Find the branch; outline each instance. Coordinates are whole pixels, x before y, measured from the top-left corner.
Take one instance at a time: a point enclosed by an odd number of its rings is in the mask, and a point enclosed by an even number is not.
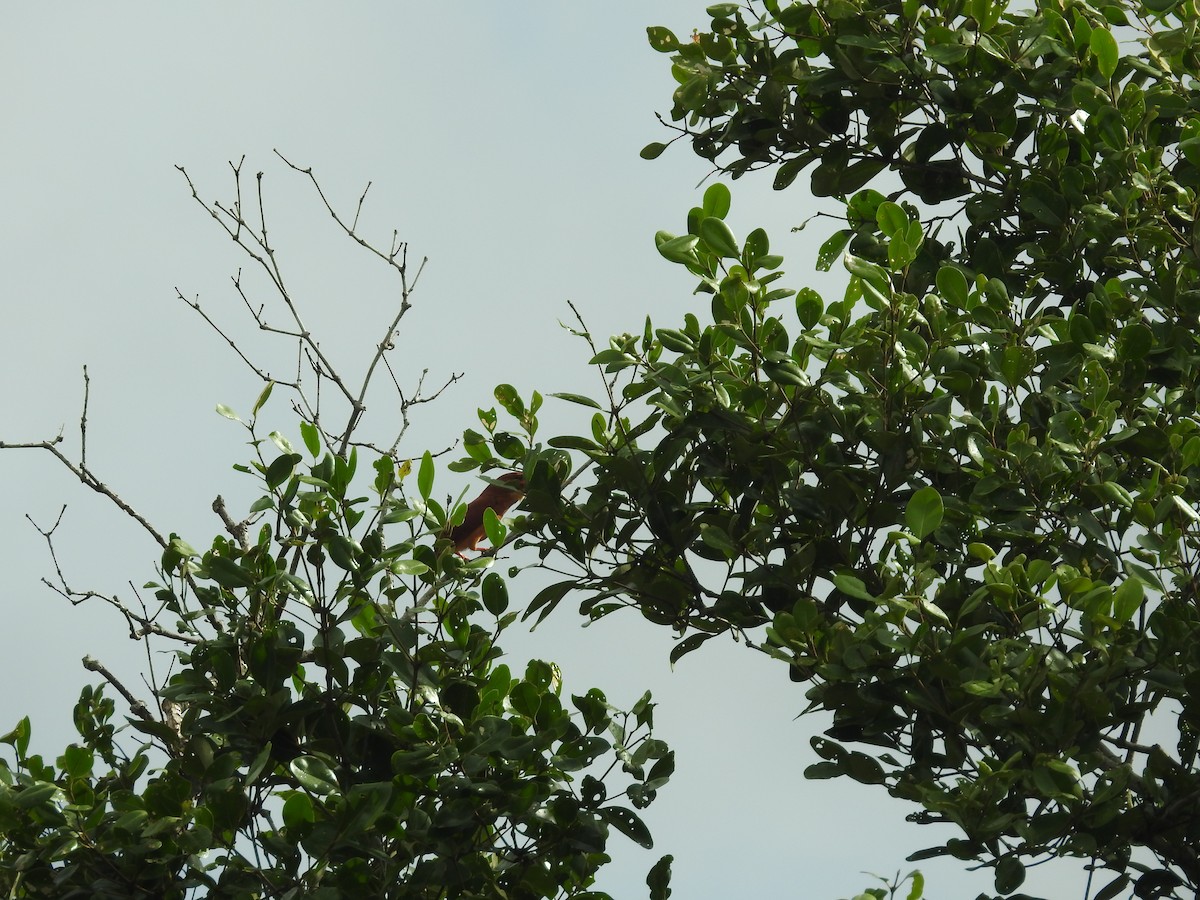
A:
[[[348,225],[331,205],[311,167],[304,168],[293,163],[276,149],[274,154],[294,171],[306,176],[312,184],[326,210],[341,229],[348,237],[395,269],[401,280],[400,307],[376,346],[376,351],[369,364],[356,397],[348,397],[351,402],[351,413],[341,437],[337,453],[343,456],[350,443],[350,439],[365,409],[365,397],[377,367],[387,351],[393,348],[394,336],[400,322],[411,306],[411,297],[429,258],[423,257],[410,283],[408,276],[408,244],[398,240],[395,231],[391,248],[386,254],[358,234],[356,230],[370,184],[368,183],[359,199],[353,221]]]
[[[148,722],[157,722],[150,713],[145,703],[137,698],[102,664],[90,656],[86,656],[81,660],[84,668],[98,673],[120,693],[129,703],[131,711],[139,718]]]
[[[42,583],[74,605],[78,605],[90,599],[95,598],[102,600],[120,611],[125,618],[130,629],[130,638],[136,640],[143,638],[148,634],[154,634],[174,640],[195,645],[200,643],[200,639],[166,629],[159,625],[148,615],[139,615],[130,609],[116,597],[90,590],[84,591],[76,591],[69,586],[57,557],[53,541],[53,535],[61,523],[67,507],[64,503],[53,526],[47,530],[40,527],[28,513],[25,517],[46,541],[59,583],[55,584],[45,577],[41,579]],[[130,583],[131,591],[137,592]]]
[[[88,470],[71,462],[56,446],[64,439],[61,434],[52,440],[48,441],[17,443],[0,441],[0,449],[44,449],[54,456],[86,486],[110,499],[114,504],[137,522],[165,549],[170,543],[139,513]]]
[[[236,524],[228,514],[223,497],[218,495],[213,502],[212,509],[219,517],[230,535],[236,540],[243,551],[248,549],[246,538],[247,529],[252,520],[248,518]]]
[[[381,364],[388,369],[401,400],[402,429],[392,448],[396,448],[408,425],[407,408],[431,398],[417,397],[405,397],[385,356],[393,348],[399,324],[412,305],[411,298],[428,259],[423,258],[410,280],[407,243],[399,240],[394,230],[390,250],[380,249],[359,234],[358,229],[371,183],[367,184],[357,201],[352,219],[348,221],[334,209],[312,169],[298,166],[276,150],[275,155],[292,170],[307,177],[327,212],[346,236],[391,267],[400,277],[400,304],[377,343],[360,383],[353,389],[341,377],[303,322],[269,240],[265,216],[262,172],[255,175],[259,222],[249,224],[242,204],[241,171],[245,158],[229,164],[233,172],[236,192],[233,204],[210,203],[203,201],[185,168],[176,166],[187,182],[193,197],[233,240],[264,271],[287,309],[295,327],[280,328],[267,322],[263,306],[251,302],[242,287],[240,270],[232,282],[259,330],[297,340],[299,361],[306,358],[318,382],[315,404],[302,391],[298,364],[295,382],[277,382],[296,390],[307,419],[315,424],[320,415],[320,382],[323,377],[331,381],[351,407],[342,431],[334,435],[322,428],[332,450],[344,456],[349,447],[360,445],[352,439],[366,409],[366,396]],[[187,300],[177,288],[176,294],[225,340],[261,380],[272,380],[267,372],[254,365],[232,338],[201,309],[197,300]],[[451,375],[442,391],[461,376]]]

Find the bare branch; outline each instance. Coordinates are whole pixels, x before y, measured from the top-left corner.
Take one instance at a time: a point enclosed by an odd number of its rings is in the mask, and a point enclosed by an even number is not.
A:
[[[86,363],[83,367],[84,391],[84,396],[83,407],[80,422],[81,443],[80,464],[81,469],[86,470],[87,428],[87,417],[90,389],[90,380]]]
[[[53,540],[53,535],[61,523],[67,508],[65,504],[60,511],[53,526],[48,529],[41,528],[28,513],[25,517],[46,541],[59,584],[55,584],[45,577],[41,579],[42,583],[76,607],[89,599],[99,599],[116,608],[125,618],[130,630],[130,638],[138,641],[150,633],[189,644],[199,644],[201,639],[166,629],[156,623],[142,604],[144,615],[137,614],[118,598],[91,590],[77,591],[69,586],[58,560]],[[137,591],[130,582],[131,591],[137,596]]]
[[[278,383],[289,387],[296,388],[297,384],[277,380],[255,365],[238,346],[234,340],[222,330],[202,308],[197,299],[189,300],[183,295],[180,289],[175,287],[177,297],[201,316],[204,320],[234,351],[259,378],[265,382],[274,380]]]
[[[16,443],[0,441],[0,449],[44,449],[54,456],[86,486],[105,496],[119,508],[141,525],[164,549],[169,546],[169,542],[139,513],[88,470],[74,464],[56,447],[63,439],[61,434],[51,441]]]
[[[184,167],[176,166],[185,178],[194,198],[268,277],[292,320],[285,328],[268,321],[264,305],[251,301],[243,285],[241,270],[232,278],[235,289],[259,330],[297,341],[297,371],[293,382],[279,382],[299,393],[298,411],[315,424],[321,415],[321,382],[328,379],[350,406],[344,425],[339,431],[319,426],[330,449],[343,456],[351,446],[367,446],[353,439],[366,411],[366,397],[381,365],[387,370],[401,402],[401,429],[392,446],[392,453],[408,428],[407,408],[433,398],[420,396],[420,383],[414,396],[406,396],[386,355],[393,350],[400,323],[412,304],[411,298],[428,261],[423,258],[410,275],[407,244],[393,230],[390,248],[381,250],[358,232],[372,182],[367,183],[357,200],[352,217],[347,218],[337,211],[311,168],[298,166],[277,150],[274,154],[291,170],[307,178],[328,214],[345,235],[388,265],[400,278],[400,302],[377,343],[360,381],[353,387],[340,375],[304,323],[285,280],[268,233],[262,172],[256,173],[257,222],[248,222],[243,202],[241,177],[244,158],[230,165],[235,181],[235,199],[231,205],[203,201]],[[252,364],[230,336],[221,330],[199,306],[198,301],[187,301],[262,380],[270,380],[269,373]],[[306,361],[317,380],[316,395],[310,400],[302,389],[302,361]],[[453,373],[434,397],[461,377]]]
[[[296,331],[283,330],[267,325],[260,309],[256,314],[247,298],[243,297],[261,330],[278,333],[301,340],[312,355],[319,359],[326,374],[335,384],[350,403],[355,403],[353,394],[333,367],[307,329],[285,281],[273,248],[269,243],[265,222],[265,204],[262,192],[262,173],[256,174],[260,227],[257,232],[245,221],[241,195],[241,167],[243,159],[236,165],[230,163],[235,178],[236,201],[230,209],[217,202],[210,205],[201,198],[185,168],[181,166],[175,166],[186,179],[193,197],[248,256],[256,262],[270,280],[296,327]],[[240,271],[234,283],[240,293]]]

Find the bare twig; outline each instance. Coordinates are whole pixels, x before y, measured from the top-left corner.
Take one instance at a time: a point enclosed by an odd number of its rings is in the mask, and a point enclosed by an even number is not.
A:
[[[389,250],[381,250],[357,232],[371,184],[367,184],[358,199],[352,220],[347,221],[335,210],[311,168],[300,167],[275,150],[280,160],[292,170],[307,177],[327,212],[348,237],[393,268],[401,279],[399,306],[377,343],[361,380],[353,389],[334,367],[304,323],[288,287],[268,235],[262,172],[256,174],[257,223],[248,223],[242,201],[241,178],[244,159],[229,163],[235,182],[235,200],[230,206],[203,201],[185,168],[176,166],[186,179],[193,197],[237,244],[265,272],[288,311],[292,325],[283,328],[268,322],[262,305],[251,302],[242,285],[241,271],[233,279],[234,286],[259,330],[297,340],[297,360],[306,359],[317,380],[317,395],[312,402],[301,388],[300,365],[294,383],[280,382],[297,391],[301,413],[314,424],[320,415],[320,390],[322,378],[330,381],[351,407],[344,426],[336,435],[322,428],[330,448],[340,455],[361,444],[353,439],[365,411],[367,393],[381,363],[388,369],[401,400],[402,436],[407,427],[407,409],[424,398],[404,396],[385,354],[394,347],[399,322],[411,307],[411,297],[427,262],[424,258],[410,278],[407,244],[394,232]],[[178,289],[177,294],[216,330],[260,379],[269,380],[268,374],[250,362],[245,352],[200,309],[198,302],[186,300]],[[452,384],[459,376],[453,375],[444,386]]]
[[[58,581],[58,585],[45,578],[41,579],[42,583],[75,606],[93,598],[101,600],[116,608],[125,618],[130,630],[130,638],[137,640],[149,634],[153,634],[177,641],[192,644],[200,643],[199,638],[168,630],[157,624],[143,605],[143,615],[138,615],[117,597],[90,590],[78,591],[69,586],[58,560],[53,540],[53,535],[61,523],[67,508],[65,504],[60,511],[53,526],[48,529],[41,528],[28,513],[25,517],[46,541]],[[131,590],[138,595],[131,582]]]
[[[192,300],[187,299],[180,289],[176,287],[176,296],[201,316],[209,327],[213,329],[234,351],[259,378],[265,382],[274,380],[280,384],[290,387],[297,388],[297,384],[273,379],[271,375],[258,367],[247,357],[232,338],[203,310],[198,301],[198,297]]]
[[[86,486],[105,496],[119,508],[141,525],[164,549],[169,546],[169,542],[138,512],[88,470],[74,464],[58,449],[57,445],[64,439],[60,435],[50,441],[16,443],[0,441],[0,449],[44,449],[54,456]]]
[[[282,331],[266,324],[260,309],[256,315],[251,305],[246,301],[262,330],[284,334],[302,340],[311,354],[321,361],[327,375],[337,386],[349,402],[354,403],[353,394],[335,370],[307,329],[287,285],[266,232],[264,202],[262,192],[262,172],[257,177],[259,212],[261,230],[256,233],[245,221],[241,195],[241,168],[244,158],[236,164],[230,162],[235,181],[237,199],[230,209],[218,203],[208,204],[200,196],[185,168],[181,166],[175,166],[186,179],[193,197],[250,258],[254,260],[268,277],[296,326],[296,331]],[[240,288],[240,271],[234,283]]]
[[[87,415],[90,391],[90,379],[88,373],[87,365],[83,365],[84,395],[83,407],[80,422],[81,443],[80,462],[80,468],[86,471],[87,427]]]
[[[408,244],[398,240],[394,233],[391,249],[385,254],[358,234],[356,230],[370,182],[360,196],[353,221],[347,224],[332,206],[311,167],[299,167],[276,149],[275,154],[291,169],[308,177],[326,210],[346,235],[397,271],[401,280],[400,306],[376,347],[356,396],[350,397],[351,411],[345,428],[340,437],[337,453],[344,454],[365,409],[365,397],[375,371],[385,353],[394,346],[394,336],[400,322],[411,306],[411,296],[429,259],[423,258],[410,282],[408,271]]]

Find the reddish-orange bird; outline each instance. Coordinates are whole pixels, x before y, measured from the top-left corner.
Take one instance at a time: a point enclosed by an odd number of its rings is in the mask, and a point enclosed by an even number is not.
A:
[[[478,542],[485,537],[484,519],[485,511],[490,508],[494,511],[497,517],[503,516],[508,509],[520,501],[524,495],[525,482],[522,474],[517,472],[509,472],[500,476],[497,480],[501,484],[489,484],[476,499],[468,504],[463,522],[449,530],[448,536],[453,543],[455,550],[461,555],[464,550],[478,551]]]

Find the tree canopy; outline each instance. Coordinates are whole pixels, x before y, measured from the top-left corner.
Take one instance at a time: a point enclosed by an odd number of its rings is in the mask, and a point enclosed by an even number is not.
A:
[[[259,173],[258,209],[243,208],[240,164],[231,201],[206,201],[188,179],[194,197],[265,276],[274,315],[246,303],[257,325],[296,349],[295,380],[278,385],[221,331],[245,364],[266,382],[246,419],[222,404],[217,411],[244,427],[253,456],[234,467],[253,481],[257,497],[235,516],[220,495],[212,505],[224,529],[199,550],[178,534],[159,531],[86,464],[86,392],[78,461],[59,449],[60,440],[0,443],[0,448],[48,451],[78,479],[131,517],[161,547],[155,577],[131,598],[73,590],[58,567],[58,591],[73,602],[104,599],[127,621],[130,635],[173,657],[165,674],[150,662],[144,699],[90,656],[84,663],[106,683],[84,688],[73,714],[79,738],[52,761],[30,751],[33,724],[27,716],[0,739],[10,752],[0,757],[0,886],[7,897],[82,898],[491,898],[606,897],[592,888],[614,831],[648,849],[654,842],[639,813],[674,772],[674,753],[652,733],[655,706],[648,692],[623,711],[596,688],[565,696],[559,665],[536,658],[513,668],[498,642],[518,617],[492,552],[466,559],[455,552],[457,528],[472,514],[495,549],[509,533],[496,510],[434,495],[437,467],[429,451],[413,462],[397,454],[413,407],[436,398],[440,390],[396,388],[400,425],[389,425],[391,445],[368,441],[363,403],[420,278],[403,242],[376,249],[330,206],[327,210],[347,234],[392,269],[402,299],[356,382],[306,328],[268,236]],[[263,426],[263,411],[276,389],[292,396],[294,436]],[[672,857],[663,856],[646,877],[651,897],[666,898]],[[493,478],[520,467],[526,450],[513,438]],[[55,564],[54,525],[43,531]],[[209,325],[212,320],[196,301],[186,301]],[[292,167],[306,176],[324,200],[312,171]],[[119,717],[115,693],[130,711]],[[524,422],[532,435],[536,406]]]
[[[676,83],[669,126],[717,171],[736,179],[763,168],[793,194],[804,172],[813,194],[844,202],[844,216],[822,245],[818,266],[845,265],[846,293],[828,301],[810,287],[791,288],[762,228],[736,237],[727,186],[712,183],[680,232],[657,235],[659,253],[693,277],[697,303],[668,327],[651,321],[590,351],[605,383],[601,398],[567,397],[595,411],[588,431],[549,442],[585,456],[594,479],[574,495],[535,480],[528,506],[542,515],[539,544],[570,576],[539,595],[528,612],[539,617],[583,590],[582,614],[596,619],[628,606],[677,634],[676,659],[725,633],[780,661],[812,709],[832,712],[834,726],[814,740],[810,777],[850,776],[918,805],[913,821],[953,823],[961,833],[926,852],[994,865],[997,893],[1018,891],[1029,863],[1070,855],[1111,873],[1093,896],[1184,897],[1200,887],[1197,568],[1200,545],[1196,214],[1200,165],[1195,4],[1189,3],[859,2],[830,2],[715,4],[709,29],[686,37],[652,26],[649,43],[669,56]],[[657,158],[669,144],[656,141],[642,155]]]
[[[873,784],[913,805],[912,821],[955,825],[956,835],[922,852],[994,867],[996,894],[1018,897],[1028,866],[1062,855],[1085,861],[1088,897],[1192,897],[1200,887],[1200,733],[1197,580],[1200,533],[1196,226],[1200,131],[1196,3],[821,0],[711,5],[709,29],[681,37],[658,25],[647,32],[677,82],[665,123],[676,135],[642,150],[652,160],[676,140],[712,163],[717,177],[678,228],[655,236],[658,252],[695,286],[688,310],[598,343],[580,316],[576,330],[603,384],[596,395],[554,394],[591,414],[580,434],[539,434],[543,395],[500,384],[451,470],[522,473],[524,518],[507,524],[489,506],[479,522],[492,547],[532,547],[557,578],[523,605],[537,621],[568,600],[593,620],[628,608],[677,635],[672,661],[727,636],[780,663],[804,707],[833,716],[806,774]],[[269,379],[245,422],[259,497],[240,519],[216,504],[226,529],[201,550],[143,520],[85,466],[46,441],[15,445],[46,451],[136,519],[161,546],[157,575],[138,604],[110,596],[135,636],[174,646],[176,664],[143,701],[94,662],[108,687],[84,689],[75,716],[81,740],[52,762],[30,753],[28,718],[0,740],[0,883],[12,896],[588,897],[612,828],[648,847],[652,839],[637,814],[673,774],[672,752],[654,736],[650,697],[621,712],[596,689],[564,699],[557,665],[535,659],[518,672],[499,661],[498,640],[518,615],[491,554],[463,561],[449,538],[471,507],[436,495],[434,458],[363,438],[364,397],[415,286],[404,243],[371,251],[400,277],[402,301],[358,387],[341,375],[300,320],[266,234],[243,209],[239,181],[235,202],[202,205],[264,272],[293,322],[274,333],[295,344],[305,377],[286,384],[299,415],[294,436],[260,429]],[[739,224],[727,183],[766,169],[785,199],[807,187],[841,213],[807,218],[808,229],[828,228],[816,265],[847,270],[845,293],[828,299],[787,273],[765,230]],[[668,896],[669,856],[647,878],[652,899]],[[123,694],[136,742],[118,734],[113,690]],[[350,220],[328,208],[350,239],[365,243]]]

